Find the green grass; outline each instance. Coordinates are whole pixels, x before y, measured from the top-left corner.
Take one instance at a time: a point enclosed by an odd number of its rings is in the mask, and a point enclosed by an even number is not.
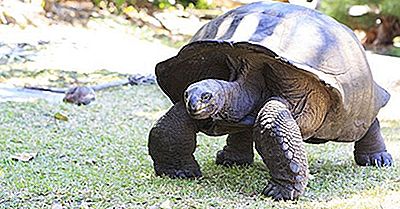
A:
[[[311,177],[306,193],[296,202],[274,202],[269,199],[259,195],[269,178],[268,173],[258,154],[254,165],[246,168],[225,168],[214,164],[215,153],[225,144],[223,137],[215,138],[199,135],[196,157],[202,168],[203,178],[196,180],[175,180],[155,176],[151,160],[147,150],[147,138],[149,130],[157,118],[168,109],[171,104],[155,85],[127,87],[119,90],[106,91],[99,94],[97,102],[88,106],[79,107],[62,103],[52,104],[41,101],[30,103],[0,103],[0,208],[49,208],[56,203],[68,208],[157,208],[162,203],[169,201],[172,208],[355,208],[398,208],[400,204],[400,166],[388,168],[360,167],[355,165],[352,154],[352,144],[329,143],[322,145],[307,145]],[[382,125],[388,148],[397,163],[400,162],[399,121],[383,121]],[[10,156],[23,152],[38,152],[36,158],[29,162],[13,161]],[[60,121],[52,118],[58,111],[69,117],[69,121]]]

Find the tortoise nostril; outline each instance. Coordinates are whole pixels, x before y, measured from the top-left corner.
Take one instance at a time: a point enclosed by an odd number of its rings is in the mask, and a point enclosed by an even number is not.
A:
[[[192,101],[189,101],[189,106],[192,111],[195,111],[196,109],[196,103]]]
[[[196,106],[198,106],[198,102],[196,98],[192,96],[193,97],[188,98],[187,101],[187,107],[191,110],[189,111],[193,112],[197,111],[198,107]]]

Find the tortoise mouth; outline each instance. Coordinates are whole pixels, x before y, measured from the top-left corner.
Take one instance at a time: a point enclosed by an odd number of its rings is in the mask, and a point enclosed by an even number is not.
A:
[[[188,109],[188,111],[191,117],[195,119],[206,119],[210,117],[211,117],[212,113],[213,112],[210,112],[209,108],[205,107],[202,107],[204,108],[194,110],[190,109]]]
[[[191,106],[187,106],[187,110],[190,116],[195,119],[206,119],[211,117],[216,111],[215,106],[208,104],[209,105],[199,104],[194,108],[189,107]]]

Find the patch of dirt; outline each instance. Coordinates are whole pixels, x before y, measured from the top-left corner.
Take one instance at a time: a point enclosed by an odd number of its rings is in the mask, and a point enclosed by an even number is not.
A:
[[[33,45],[40,42],[47,42],[46,46],[37,51],[36,55],[26,62],[9,64],[0,66],[0,70],[9,69],[24,69],[29,70],[52,69],[57,69],[66,71],[91,72],[99,70],[106,70],[116,72],[133,74],[137,73],[146,74],[153,74],[155,64],[176,54],[177,50],[163,45],[156,41],[152,42],[141,40],[141,31],[134,31],[130,28],[123,25],[116,25],[113,27],[103,23],[109,21],[104,19],[104,22],[89,21],[88,28],[78,27],[74,27],[67,25],[53,25],[38,28],[30,27],[23,29],[7,26],[1,26],[3,44],[12,44],[25,43]]]

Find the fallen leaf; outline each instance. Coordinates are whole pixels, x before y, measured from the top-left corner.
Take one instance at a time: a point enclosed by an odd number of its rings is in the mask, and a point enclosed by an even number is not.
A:
[[[36,152],[32,153],[19,153],[12,156],[11,159],[14,160],[18,161],[27,162],[33,159],[37,156],[38,153]]]
[[[160,206],[160,208],[165,209],[171,209],[172,207],[171,208],[171,204],[170,200],[165,200],[167,201],[162,202]]]
[[[67,121],[68,121],[68,117],[58,112],[54,114],[54,118],[58,120]]]
[[[63,209],[63,208],[62,204],[58,203],[53,203],[51,207],[51,209]]]
[[[87,159],[86,158],[85,163],[91,165],[95,165],[96,164],[96,160],[94,159],[93,159],[89,158],[91,159]]]
[[[148,208],[149,209],[159,209],[159,206],[157,205],[153,205]]]

